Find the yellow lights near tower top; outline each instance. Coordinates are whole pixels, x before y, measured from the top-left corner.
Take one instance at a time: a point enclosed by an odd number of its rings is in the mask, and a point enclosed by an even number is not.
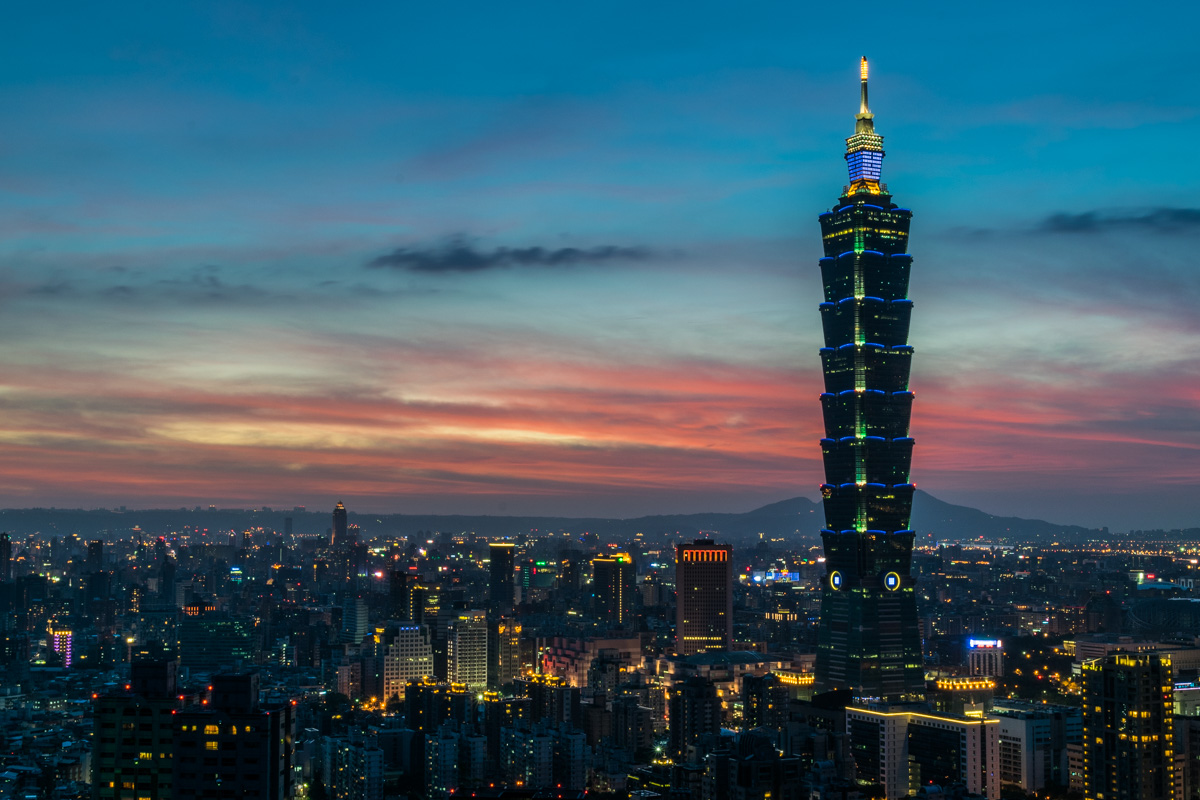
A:
[[[868,81],[868,62],[865,56],[862,56],[860,63],[860,72],[862,81]]]

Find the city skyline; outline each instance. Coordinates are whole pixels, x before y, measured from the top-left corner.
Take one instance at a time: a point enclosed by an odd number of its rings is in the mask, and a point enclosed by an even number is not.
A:
[[[80,8],[69,23],[17,9],[0,62],[0,91],[10,112],[0,150],[0,506],[348,505],[356,511],[631,516],[682,511],[739,511],[800,494],[814,499],[821,482],[818,241],[810,216],[843,177],[837,156],[862,50],[875,62],[873,106],[888,119],[889,173],[918,214],[913,426],[921,433],[912,479],[939,498],[997,513],[1119,529],[1195,526],[1193,494],[1200,475],[1198,280],[1190,261],[1200,222],[1187,192],[1199,177],[1188,147],[1200,115],[1183,48],[1164,47],[1153,22],[1042,9],[1037,27],[984,10],[950,21],[882,8],[873,26],[891,34],[870,44],[830,41],[834,11],[773,6],[759,18],[644,11],[637,24],[574,10],[478,11],[477,27],[421,10],[363,25],[311,6],[273,10],[233,4],[144,15]],[[1015,42],[1042,55],[1036,67],[1013,62]],[[960,53],[930,46],[955,32]]]

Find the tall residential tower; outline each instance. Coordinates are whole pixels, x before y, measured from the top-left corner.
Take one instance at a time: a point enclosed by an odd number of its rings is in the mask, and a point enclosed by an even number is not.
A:
[[[911,307],[907,294],[911,257],[906,250],[911,211],[896,206],[880,178],[884,151],[868,105],[866,58],[861,61],[861,103],[853,135],[845,141],[850,182],[832,211],[820,215],[825,257],[820,262],[825,297],[820,306],[825,344],[820,352],[826,388],[821,397],[825,429],[822,445],[826,482],[821,486],[827,524],[822,533],[827,569],[823,587],[815,682],[819,690],[848,689],[858,698],[913,699],[923,694],[922,657],[910,565],[914,535],[909,523],[914,486],[908,481],[913,442],[908,429],[913,396],[908,386],[912,347],[907,344]]]

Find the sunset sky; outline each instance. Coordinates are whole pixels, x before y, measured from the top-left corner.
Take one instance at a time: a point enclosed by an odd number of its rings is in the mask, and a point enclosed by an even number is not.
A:
[[[1192,3],[1132,17],[1126,5],[1028,4],[589,3],[119,3],[8,7],[0,52],[0,506],[348,506],[354,511],[628,516],[693,511],[740,511],[796,495],[815,497],[821,478],[819,225],[847,181],[842,153],[858,105],[858,56],[872,59],[871,105],[887,151],[883,175],[898,203],[913,210],[914,482],[937,497],[992,512],[1116,529],[1200,526],[1200,99],[1191,35],[1200,19]]]

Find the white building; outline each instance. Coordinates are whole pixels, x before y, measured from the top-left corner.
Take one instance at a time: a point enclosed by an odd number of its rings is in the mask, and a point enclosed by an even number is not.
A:
[[[1070,783],[1069,745],[1082,743],[1082,713],[1080,708],[1047,705],[1020,701],[1002,700],[996,703],[989,715],[999,721],[999,776],[1001,785],[1018,788],[1027,793],[1038,792],[1050,784],[1066,786]]]
[[[481,690],[487,688],[488,646],[487,612],[478,610],[460,612],[450,619],[447,631],[447,678],[452,683],[462,683],[473,689]]]
[[[961,784],[969,792],[984,795],[991,800],[1000,799],[998,720],[927,713],[901,707],[874,706],[867,708],[847,707],[847,730],[859,780],[883,785],[886,800],[896,800],[917,792],[921,786]]]
[[[384,630],[380,642],[383,660],[383,700],[395,697],[404,698],[406,683],[411,680],[417,680],[434,674],[433,653],[428,630],[419,625],[390,626]]]

